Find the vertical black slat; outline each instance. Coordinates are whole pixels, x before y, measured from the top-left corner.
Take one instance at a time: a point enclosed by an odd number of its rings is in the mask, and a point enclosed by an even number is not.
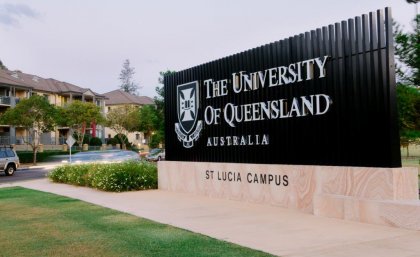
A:
[[[180,76],[179,73],[175,73],[172,77],[170,81],[169,88],[169,90],[171,98],[170,106],[168,110],[173,121],[176,121],[176,86],[175,82],[178,77]],[[174,142],[178,139],[176,138],[172,138],[168,139],[170,140],[172,144],[172,149],[176,152],[173,152],[173,155],[179,156],[182,158],[179,154],[175,154],[179,151],[176,150],[177,146]],[[172,124],[169,124],[168,128],[170,132],[169,134],[172,135],[176,136],[173,130]]]
[[[364,69],[362,55],[363,50],[362,39],[361,18],[356,16],[355,21],[355,33],[356,61],[357,59],[356,66],[357,70],[356,71],[356,81],[355,81],[358,86],[358,91],[360,92],[364,89],[361,86],[361,77],[363,77],[362,71],[364,71]],[[364,103],[365,102],[360,102],[359,105],[363,110],[365,108]],[[361,93],[358,93],[360,94],[356,96],[360,99],[362,99],[362,97]]]
[[[357,56],[356,54],[357,65],[355,74],[356,76],[356,80],[355,80],[358,92],[357,98],[360,99],[358,105],[359,106],[361,111],[366,110],[367,108],[367,103],[364,99],[365,93],[365,89],[364,85],[362,81],[365,76],[364,74],[366,69],[364,64],[363,57],[363,43],[362,28],[362,24],[361,17],[356,17],[355,20],[356,48]],[[364,116],[360,116],[360,120],[365,124],[366,120]]]
[[[386,57],[387,61],[388,87],[388,98],[390,110],[389,113],[390,135],[390,150],[391,148],[390,165],[392,167],[401,167],[401,159],[399,147],[399,135],[398,126],[396,122],[398,116],[396,106],[396,89],[395,74],[394,51],[393,39],[392,20],[391,10],[388,6],[385,10],[385,23],[386,41],[387,53]]]
[[[240,69],[238,66],[237,61],[239,54],[236,54],[232,56],[231,63],[230,68],[231,66],[231,73],[237,73],[241,70]],[[234,104],[238,103],[238,100],[237,95],[233,90],[233,79],[230,75],[230,77],[232,80],[232,91],[230,97],[230,98]],[[238,159],[238,155],[237,151],[231,150],[234,148],[231,146],[229,146],[230,156],[231,156],[236,160]],[[230,127],[227,127],[226,131],[227,130],[230,136],[231,136],[237,131]]]
[[[227,128],[222,124],[224,123],[223,118],[223,111],[224,103],[225,103],[228,96],[222,96],[218,97],[218,106],[221,110],[220,120],[220,124],[218,126],[218,130],[222,133],[217,136],[227,135]],[[220,60],[218,81],[219,80],[220,80],[228,78],[228,76],[226,76],[226,65],[225,65],[227,57],[225,57]],[[224,157],[224,162],[228,162],[228,154],[223,148],[221,149],[220,149],[218,154],[221,154],[226,157]]]
[[[334,53],[334,26],[332,25],[322,27],[322,42],[324,46],[324,51],[322,52],[322,56],[329,56],[325,68],[325,76],[323,84],[323,91],[321,92],[328,93],[328,91],[333,102],[333,107],[330,114],[331,117],[329,121],[331,124],[330,129],[333,133],[332,138],[341,138],[341,135],[339,119],[337,117],[339,116],[337,106],[336,104],[338,92],[336,86],[335,79],[336,67],[335,63],[336,61]],[[341,140],[331,140],[332,149],[341,149]],[[332,151],[331,155],[331,159],[336,163],[340,161],[340,156],[338,155],[338,151]]]
[[[348,31],[349,35],[349,39],[351,50],[350,52],[352,56],[355,56],[357,54],[357,50],[355,34],[355,20],[353,19],[348,19],[348,25],[349,29]]]
[[[170,94],[168,93],[169,91],[168,85],[169,81],[169,76],[167,75],[168,76],[164,76],[164,83],[163,88],[164,86],[164,92],[168,92],[166,94],[166,98],[164,102],[164,118],[165,116],[167,121],[168,121],[168,117],[170,121],[171,120],[168,112],[168,108],[171,106],[169,102],[171,98]],[[173,138],[168,135],[169,131],[168,128],[169,122],[166,122],[164,123],[165,137],[165,143],[168,142],[167,146],[166,147],[166,155],[168,159],[169,160],[173,160],[171,154],[172,154],[172,150],[171,148],[173,144],[172,145],[169,141],[170,138]]]
[[[252,51],[255,49],[251,49],[251,50],[246,51],[246,70],[248,74],[254,71],[254,67],[252,57]],[[243,134],[242,132],[241,135],[247,136],[251,131],[252,130],[248,123],[244,123],[242,127]],[[246,103],[252,103],[253,99],[253,94],[252,90],[244,93]],[[251,163],[255,163],[256,160],[255,155],[252,155],[250,159]],[[249,146],[246,146],[246,150],[247,152],[251,150]],[[247,158],[244,156],[242,156],[242,161],[245,161]],[[253,127],[257,124],[253,124],[255,125],[251,127]]]
[[[359,101],[360,91],[358,88],[359,85],[357,84],[358,76],[357,72],[359,68],[357,61],[357,46],[356,42],[355,21],[354,19],[348,19],[347,25],[348,27],[348,36],[347,40],[348,44],[346,45],[348,54],[347,58],[348,68],[346,72],[348,75],[347,79],[349,84],[347,86],[348,90],[347,95],[351,96],[348,102],[353,110],[353,111],[349,113],[349,119],[360,128],[362,123],[360,116],[360,103]],[[353,158],[359,158],[355,153]]]
[[[348,110],[346,110],[347,103],[346,98],[345,91],[344,64],[343,56],[342,39],[342,32],[340,23],[334,23],[334,45],[336,62],[335,69],[334,67],[335,72],[334,76],[336,76],[335,82],[335,86],[338,90],[338,94],[336,100],[338,107],[340,113],[348,113]],[[340,129],[343,133],[343,146],[346,148],[351,148],[352,136],[351,134],[348,134],[346,129],[348,126],[348,119],[340,116]],[[340,158],[343,159],[343,165],[347,164],[354,159],[352,157],[350,154],[346,154],[340,153]]]
[[[257,56],[258,48],[253,48],[250,52],[250,57],[252,68],[250,71],[251,73],[258,71],[261,66],[258,65],[258,58]],[[261,122],[256,120],[254,128],[250,128],[250,126],[246,126],[248,127],[247,134],[245,135],[250,135],[259,134],[261,130]],[[261,91],[259,90],[253,90],[249,93],[250,99],[250,103],[258,102],[261,97]],[[265,156],[261,154],[264,151],[258,151],[258,154],[254,155],[254,161],[255,163],[260,162],[264,162],[265,160]],[[251,151],[253,147],[252,146],[248,146],[249,150]],[[253,78],[251,75],[251,79],[253,80]]]
[[[380,96],[384,105],[382,108],[384,108],[386,113],[389,113],[390,107],[387,99],[388,95],[387,71],[386,64],[387,64],[386,59],[386,52],[385,45],[386,47],[385,34],[385,27],[384,14],[383,10],[377,10],[377,19],[378,41],[378,64],[379,62],[378,71],[379,73],[378,80],[380,91]],[[387,121],[386,117],[383,119]]]
[[[289,58],[291,57],[291,53],[289,51],[289,44],[288,39],[286,39],[278,42],[277,43],[277,53],[278,59],[279,61],[277,66],[283,65],[287,65],[289,62]],[[272,89],[279,92],[277,99],[289,99],[290,95],[293,90],[294,85],[290,85],[284,84],[282,86],[278,86],[275,90],[274,88]],[[287,129],[288,133],[294,133],[294,132],[291,128],[290,121],[286,119],[282,119],[278,122],[285,124]],[[287,163],[284,159],[282,163]],[[285,149],[282,150],[285,151]]]
[[[269,67],[272,68],[276,65],[275,64],[281,63],[282,59],[281,52],[281,41],[276,41],[275,43],[268,48],[271,53],[271,59],[270,57]],[[283,120],[279,120],[276,124],[275,130],[278,131],[286,131],[286,133],[276,133],[275,132],[274,137],[278,138],[275,140],[283,141],[284,135],[284,134],[288,133],[288,127],[284,127],[284,122]],[[284,97],[286,96],[281,93],[286,91],[282,90],[278,90],[278,87],[272,87],[267,89],[267,90],[270,94],[274,94],[276,100]],[[284,156],[282,155],[281,154],[288,154],[290,153],[284,152],[284,149],[280,149],[281,153],[280,155],[276,157],[276,161],[277,159],[279,163],[284,163]],[[286,130],[282,129],[282,126],[287,129]],[[289,143],[288,141],[285,142]]]
[[[375,99],[378,99],[377,107],[379,110],[382,105],[380,101],[384,98],[379,98],[381,88],[378,87],[381,86],[377,83],[378,71],[378,56],[377,49],[378,51],[377,24],[376,17],[375,13],[371,12],[369,13],[370,31],[370,49],[371,53],[370,53],[372,69],[372,82],[374,85],[374,91],[373,93],[375,97]]]
[[[204,112],[208,102],[207,95],[207,88],[204,83],[204,79],[205,80],[209,79],[207,72],[208,72],[208,64],[204,64],[200,65],[200,72],[199,77],[201,81],[198,82],[201,83],[201,100],[200,104],[201,114],[202,114],[201,118],[203,125],[203,127],[199,140],[201,142],[200,146],[204,148],[206,148],[207,142],[207,140],[210,135],[209,134],[210,129],[211,131],[210,125],[207,125],[205,121],[205,114]],[[208,161],[212,157],[206,159],[200,154],[199,158],[197,158],[201,161]]]
[[[175,81],[179,75],[179,73],[175,73],[177,74],[172,75],[170,81],[169,86],[168,84],[170,99],[171,99],[169,108],[167,108],[172,121],[176,121],[176,94]],[[175,132],[174,134],[173,128],[174,124],[168,124],[167,129],[168,127],[169,133],[167,133],[174,136],[170,138],[169,139],[172,145],[172,149],[173,151],[172,156],[177,156],[178,159],[180,155],[179,155],[177,150],[176,149],[177,147],[176,142],[177,138]]]
[[[306,56],[305,60],[313,59],[314,55],[313,46],[313,35],[312,31],[310,31],[305,33],[305,44]],[[301,89],[299,93],[296,97],[307,95],[315,91],[314,90],[313,78],[312,80],[306,81],[306,86],[299,89]],[[313,130],[309,133],[305,134],[305,140],[302,140],[301,143],[302,146],[308,142],[311,144],[315,144],[316,139],[312,136],[317,132],[317,127],[313,125]],[[321,160],[319,157],[323,157],[318,155],[319,151],[314,151],[316,150],[306,147],[305,154],[312,157],[312,160],[316,161],[317,165]],[[300,122],[302,126],[306,120],[301,118],[296,122]],[[314,71],[314,64],[310,64],[313,76],[315,76]],[[304,131],[302,129],[299,134],[304,135]]]
[[[243,58],[243,51],[236,56],[236,62],[237,70],[238,72],[247,70],[246,69],[246,67],[244,67]],[[241,93],[237,94],[235,94],[235,103],[239,105],[240,104],[242,103]],[[238,151],[237,147],[233,146],[231,149],[234,151],[235,151],[236,160],[240,160],[241,153]],[[240,133],[239,129],[240,129],[239,125],[234,128],[231,128],[232,132],[233,130],[233,135],[239,135]]]
[[[359,99],[360,93],[360,91],[358,83],[358,72],[359,66],[357,60],[357,56],[358,50],[357,52],[355,21],[354,19],[349,19],[348,22],[349,29],[348,32],[350,47],[351,48],[350,53],[349,59],[351,64],[351,74],[349,75],[350,81],[350,85],[353,90],[353,93],[354,99]],[[359,113],[360,111],[360,103],[358,103],[354,105],[355,113]],[[357,122],[361,122],[359,118]]]
[[[325,51],[324,40],[323,36],[322,29],[318,28],[316,31],[316,46],[314,54],[316,58],[322,58],[326,55]],[[334,131],[331,126],[326,127],[321,124],[318,124],[318,132],[323,137],[327,138],[327,147],[335,147],[331,145],[334,140],[330,140],[327,136],[332,136],[334,139],[337,136],[333,135]],[[326,81],[325,77],[323,78],[319,78],[320,72],[316,67],[317,73],[316,77],[317,81],[317,86],[316,90],[313,94],[323,93],[331,96],[330,92],[325,91]],[[336,158],[335,154],[332,150],[331,152],[325,155],[325,158],[331,160],[335,160]],[[323,139],[322,141],[321,137],[316,137],[316,144],[322,144]],[[324,117],[326,119],[330,119],[331,113],[328,113],[328,116]],[[311,118],[315,123],[316,121],[312,116]]]
[[[219,73],[219,69],[220,61],[217,60],[212,62],[212,67],[213,73],[212,71],[211,78],[212,78],[214,82],[218,81],[220,77]],[[225,160],[226,156],[222,156],[218,154],[218,147],[213,147],[212,151],[213,159],[219,162],[225,162]],[[213,99],[212,97],[213,103],[213,107],[215,108],[219,108],[220,106],[220,97],[214,97]],[[216,133],[216,137],[219,133],[221,133],[219,125],[212,125],[213,129]]]
[[[172,107],[173,106],[171,111],[173,119],[174,122],[178,122],[177,119],[177,115],[176,111],[177,105],[176,86],[180,80],[180,79],[182,75],[183,71],[179,72],[175,74],[174,78],[171,91],[172,93],[173,103]],[[178,144],[173,143],[175,144],[174,148],[177,156],[179,156],[180,159],[185,160],[184,153],[183,151],[179,151],[181,148],[182,147]],[[169,129],[171,130],[171,134],[173,134],[171,126]],[[174,141],[177,139],[172,139],[170,140]]]
[[[218,71],[219,73],[218,66],[220,62],[216,60],[210,63],[212,72],[209,77],[209,79],[212,78],[214,83],[218,80],[219,76]],[[212,157],[213,160],[219,162],[224,162],[224,158],[227,158],[224,156],[218,155],[217,147],[213,146],[211,149],[211,153]],[[219,101],[218,97],[213,97],[211,100],[211,105],[214,109],[219,107]],[[220,133],[220,129],[218,125],[212,124],[211,126],[212,128],[213,133],[214,132],[212,136],[216,136]]]
[[[364,80],[364,88],[366,96],[365,103],[365,108],[369,108],[370,104],[370,100],[368,100],[372,98],[373,87],[372,82],[372,73],[369,71],[371,66],[371,61],[370,54],[371,48],[370,39],[369,20],[369,16],[365,14],[363,16],[362,14],[362,19],[363,49],[363,56],[364,66],[366,70]]]
[[[227,85],[228,95],[224,97],[224,105],[219,108],[222,108],[222,112],[223,110],[225,104],[228,102],[233,102],[233,94],[234,94],[233,90],[234,89],[229,86],[233,84],[229,82],[231,79],[231,74],[234,72],[232,66],[233,57],[232,55],[225,59],[224,73],[224,77],[228,80],[228,87]],[[223,126],[224,135],[229,135],[232,133],[231,132],[224,119],[223,114],[224,113],[221,113],[221,126]],[[232,154],[233,154],[229,147],[224,147],[222,154],[229,157],[226,162],[231,162],[232,158]],[[225,144],[227,144],[226,141]]]
[[[384,23],[384,18],[382,9],[376,12],[376,24],[378,44],[378,48],[377,52],[378,56],[378,89],[377,102],[378,110],[382,114],[376,116],[376,120],[375,127],[381,131],[380,138],[385,138],[389,136],[385,130],[380,130],[381,128],[389,125],[387,119],[389,112],[389,105],[388,101],[389,97],[386,79],[387,81],[386,59],[386,49],[381,47],[381,44],[385,44]],[[383,148],[389,148],[389,140],[382,140],[377,142],[377,145]],[[377,154],[373,156],[372,163],[380,162],[383,157]],[[389,161],[391,156],[389,155],[387,158],[387,162]],[[390,155],[390,152],[386,153]]]
[[[322,136],[325,131],[322,127],[323,122],[315,122],[314,116],[308,116],[301,119],[301,122],[307,126],[311,126],[313,128],[310,133],[306,133],[308,138],[304,140],[309,142],[313,145],[322,145],[320,144],[328,145],[328,138],[322,142],[319,140]],[[307,96],[316,94],[320,91],[320,86],[319,75],[316,62],[312,63],[313,79],[307,82],[309,82],[300,96]],[[309,33],[310,37],[306,39],[306,41],[308,48],[308,59],[313,59],[319,57],[319,47],[317,35],[315,30],[311,30]],[[312,148],[307,151],[318,164],[323,163],[324,159],[329,158],[328,154],[322,154],[316,149]],[[326,117],[321,117],[322,120]]]
[[[288,140],[289,145],[296,143],[297,147],[291,151],[288,156],[291,160],[291,164],[295,164],[299,162],[299,153],[297,153],[296,148],[302,148],[299,136],[301,132],[296,129],[298,122],[295,118],[290,118],[286,119],[287,120],[288,132],[289,135]],[[294,89],[288,87],[287,95],[286,100],[287,98],[287,106],[289,110],[291,105],[290,99],[301,93],[301,88],[306,86],[305,82],[306,80],[306,74],[305,69],[302,69],[302,79],[303,81],[296,85]],[[307,51],[305,41],[306,37],[304,33],[299,34],[297,53],[299,61],[305,61],[307,56]],[[300,154],[305,155],[304,150]],[[307,163],[302,163],[305,164]]]
[[[265,62],[265,57],[266,55],[265,50],[267,47],[267,45],[264,45],[264,46],[257,48],[257,55],[255,56],[256,60],[257,67],[262,67],[262,70],[269,68],[266,61]],[[265,121],[260,121],[259,126],[259,134],[272,133],[271,128],[267,122],[267,120],[263,120]],[[268,99],[269,99],[269,95],[266,93],[267,89],[261,87],[264,85],[259,84],[258,94],[259,96],[259,101],[264,101]],[[261,149],[260,153],[264,153],[266,151],[270,152],[273,151],[273,147],[272,149],[270,144],[269,146],[265,147],[260,146],[256,149]],[[270,158],[267,154],[263,154],[263,159],[265,163],[275,162],[275,158]],[[257,79],[258,81],[258,76]]]
[[[346,123],[342,125],[346,128],[351,126],[354,120],[354,116],[352,112],[354,101],[353,91],[352,84],[352,79],[351,54],[351,47],[348,34],[349,32],[348,21],[341,21],[341,43],[343,47],[343,68],[342,73],[344,86],[342,100],[346,100],[346,104],[344,106],[344,113],[347,113]],[[349,139],[347,142],[347,146],[343,145],[343,147],[349,147],[349,149],[357,149],[357,146],[354,144],[359,136],[360,132],[360,128],[355,127],[351,134],[347,129],[345,129]],[[356,151],[346,152],[350,162],[353,163],[358,161],[358,154]]]

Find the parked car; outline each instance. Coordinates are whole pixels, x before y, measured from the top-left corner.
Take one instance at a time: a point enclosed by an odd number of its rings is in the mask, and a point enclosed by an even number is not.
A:
[[[146,155],[146,160],[149,161],[157,161],[164,160],[165,158],[165,149],[156,148],[151,150],[150,151],[148,155]]]
[[[20,163],[19,158],[15,151],[12,147],[0,147],[0,169],[4,169],[3,170],[7,176],[12,176],[15,172],[18,167],[19,169]]]
[[[140,157],[136,152],[125,150],[108,150],[106,151],[95,151],[81,152],[74,154],[71,158],[73,163],[77,164],[80,163],[109,163],[113,162],[134,161],[140,161]],[[65,161],[64,159],[62,162],[67,163],[68,161],[68,155]]]

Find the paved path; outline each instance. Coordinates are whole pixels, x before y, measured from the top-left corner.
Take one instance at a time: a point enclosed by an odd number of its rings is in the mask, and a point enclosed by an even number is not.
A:
[[[45,179],[29,181],[0,185],[0,187],[16,185],[66,196],[129,213],[142,217],[200,233],[248,247],[283,256],[305,256],[316,257],[320,256],[359,257],[375,256],[386,257],[420,257],[420,232],[332,219],[313,216],[282,208],[206,197],[158,190],[120,193],[107,193],[92,189],[52,183]]]

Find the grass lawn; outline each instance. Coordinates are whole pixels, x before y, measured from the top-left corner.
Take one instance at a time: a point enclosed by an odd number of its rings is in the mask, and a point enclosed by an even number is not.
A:
[[[253,250],[167,225],[160,224],[152,221],[62,196],[17,187],[0,189],[0,257],[11,256],[116,256],[217,256],[272,256],[265,253]]]

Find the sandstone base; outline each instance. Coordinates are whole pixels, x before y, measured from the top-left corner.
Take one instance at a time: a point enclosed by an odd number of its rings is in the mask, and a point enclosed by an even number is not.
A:
[[[420,230],[420,203],[418,195],[418,172],[416,168],[380,168],[280,165],[221,163],[189,162],[161,161],[158,165],[158,179],[159,189],[203,195],[279,206],[298,210],[315,215],[376,224],[386,225],[417,230]]]

